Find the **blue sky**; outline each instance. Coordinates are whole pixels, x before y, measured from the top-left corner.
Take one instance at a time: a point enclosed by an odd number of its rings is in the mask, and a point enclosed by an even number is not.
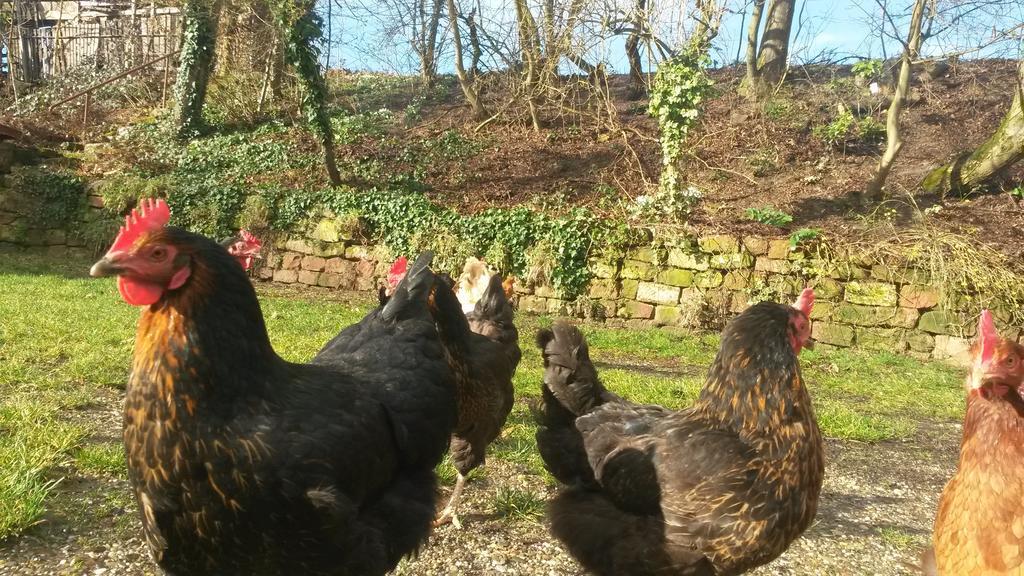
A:
[[[901,51],[901,45],[891,37],[883,41],[877,28],[881,12],[875,0],[798,0],[799,21],[793,24],[798,33],[791,43],[791,57],[796,61],[820,60],[823,52],[830,51],[829,60],[844,58],[849,62],[862,58],[894,57]],[[385,24],[371,17],[361,22],[336,6],[332,8],[334,40],[330,56],[332,68],[340,65],[350,69],[402,72],[415,72],[415,61],[403,37],[385,39],[382,33]],[[986,9],[975,12],[971,21],[926,41],[922,52],[933,57],[990,41],[993,30],[1004,30],[1024,22],[1024,3],[1020,0],[991,0]],[[734,0],[728,5],[732,10],[724,19],[713,49],[716,66],[733,62],[746,34],[745,3]],[[591,54],[593,60],[603,60],[613,69],[620,72],[626,68],[621,38],[614,38],[594,48]],[[1014,39],[1001,41],[981,52],[969,55],[1019,57],[1022,27]],[[493,15],[499,22],[491,25],[500,33],[509,33],[511,24],[507,16]],[[909,12],[912,2],[886,0],[896,11]],[[968,5],[972,0],[939,0],[940,6],[951,4]],[[908,17],[893,18],[901,33],[906,28]],[[451,60],[449,56],[441,62],[442,73],[452,71]],[[372,13],[375,0],[366,0]],[[666,26],[670,28],[678,23],[669,22]],[[320,0],[325,14],[323,7],[328,0]],[[566,71],[574,71],[567,64]]]

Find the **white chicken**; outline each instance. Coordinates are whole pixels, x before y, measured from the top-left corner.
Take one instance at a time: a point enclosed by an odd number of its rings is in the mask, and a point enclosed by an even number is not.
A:
[[[468,313],[474,310],[476,304],[486,291],[492,274],[485,261],[471,256],[466,261],[463,272],[458,279],[456,295],[462,307],[464,313]]]

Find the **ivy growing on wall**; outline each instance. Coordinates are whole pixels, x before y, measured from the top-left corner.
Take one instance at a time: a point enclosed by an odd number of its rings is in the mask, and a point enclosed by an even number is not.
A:
[[[302,96],[301,101],[307,123],[310,129],[317,137],[323,149],[326,168],[332,182],[336,185],[341,183],[334,156],[334,139],[329,115],[326,108],[327,86],[319,65],[320,50],[317,45],[322,36],[322,20],[314,10],[314,3],[309,0],[271,0],[271,5],[284,40],[286,58],[296,70]]]
[[[185,18],[182,49],[175,90],[177,106],[175,116],[177,133],[180,138],[188,138],[193,136],[199,131],[202,121],[202,110],[205,99],[214,56],[216,18],[214,1],[210,0],[185,0],[183,13]]]

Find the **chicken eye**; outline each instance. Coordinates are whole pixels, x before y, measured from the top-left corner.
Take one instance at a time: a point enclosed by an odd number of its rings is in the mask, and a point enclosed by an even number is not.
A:
[[[1015,368],[1018,363],[1018,358],[1015,356],[1010,356],[1006,358],[1005,363],[1009,368]]]
[[[166,248],[160,246],[153,249],[150,254],[150,258],[155,261],[162,261],[166,259],[168,252]]]

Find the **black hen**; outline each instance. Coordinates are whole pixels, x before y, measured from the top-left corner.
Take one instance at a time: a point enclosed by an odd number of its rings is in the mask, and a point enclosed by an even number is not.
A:
[[[815,515],[824,467],[820,436],[796,355],[810,337],[810,295],[804,293],[801,310],[773,303],[755,305],[732,322],[723,333],[722,346],[710,370],[707,383],[693,407],[676,413],[661,407],[634,405],[603,389],[588,355],[586,341],[577,329],[561,322],[537,335],[545,366],[543,397],[534,411],[538,422],[537,442],[548,469],[566,486],[548,506],[552,532],[585,567],[601,575],[735,575],[773,560],[807,527]]]
[[[170,575],[379,575],[388,572],[426,540],[435,509],[436,481],[432,470],[442,457],[455,422],[454,385],[426,302],[434,277],[428,267],[430,256],[422,257],[390,303],[365,318],[345,346],[309,365],[286,362],[272,350],[254,289],[239,264],[223,247],[208,239],[166,225],[170,213],[163,201],[146,203],[131,217],[109,253],[92,268],[93,276],[116,275],[122,296],[130,303],[143,306],[125,407],[124,434],[130,479],[139,503],[146,538],[159,565]]]

